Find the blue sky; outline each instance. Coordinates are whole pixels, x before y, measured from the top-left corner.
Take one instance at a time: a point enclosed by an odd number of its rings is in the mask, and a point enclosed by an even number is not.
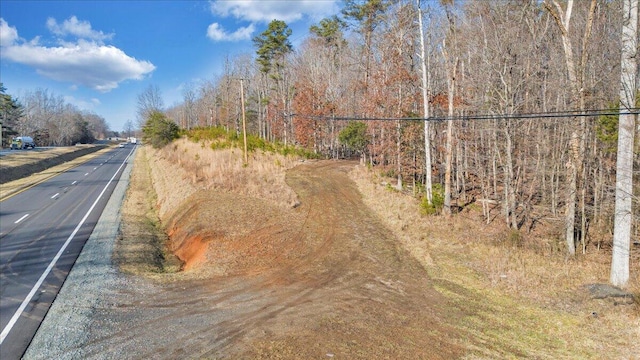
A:
[[[269,22],[274,19],[284,20],[293,31],[291,38],[294,46],[307,37],[309,26],[324,18],[338,13],[341,2],[337,0],[290,0],[270,1],[266,0],[186,1],[56,1],[0,0],[0,79],[9,94],[20,99],[21,94],[38,89],[47,89],[82,109],[94,112],[105,118],[112,130],[122,131],[126,120],[136,121],[136,96],[151,84],[159,86],[166,106],[181,102],[183,85],[214,78],[221,73],[226,57],[255,52],[251,39],[265,30]]]

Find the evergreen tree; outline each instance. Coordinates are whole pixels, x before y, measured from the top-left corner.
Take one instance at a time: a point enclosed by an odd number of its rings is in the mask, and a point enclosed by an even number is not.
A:
[[[11,137],[18,134],[16,130],[19,121],[23,116],[24,110],[23,106],[10,95],[6,93],[6,89],[1,82],[0,85],[0,122],[2,138],[2,148],[9,142]]]
[[[269,23],[268,29],[263,32],[260,36],[256,36],[253,41],[257,49],[257,53],[258,57],[257,62],[259,63],[261,72],[274,76],[278,76],[280,70],[284,65],[284,56],[292,51],[292,45],[288,38],[292,33],[292,31],[283,20],[274,20]]]
[[[361,155],[361,160],[364,160],[365,151],[369,143],[369,140],[367,134],[367,125],[363,122],[350,122],[339,134],[339,139],[340,143],[344,145],[349,149]]]
[[[179,138],[179,129],[177,125],[169,119],[162,112],[154,111],[149,116],[142,130],[143,132],[143,140],[148,143],[149,143],[155,148],[161,148],[165,146],[175,139]]]

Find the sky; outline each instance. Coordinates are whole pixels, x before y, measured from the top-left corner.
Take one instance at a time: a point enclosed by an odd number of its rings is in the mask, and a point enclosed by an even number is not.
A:
[[[245,54],[256,54],[251,39],[264,31],[271,20],[284,20],[292,30],[291,40],[294,47],[307,37],[309,27],[322,19],[339,13],[340,0],[272,0],[154,1],[128,1],[124,0],[94,1],[0,0],[0,79],[9,94],[20,100],[21,95],[41,89],[62,97],[69,103],[102,116],[113,131],[122,131],[128,119],[136,124],[136,97],[151,85],[159,87],[166,107],[182,101],[184,87],[220,76],[226,59]]]

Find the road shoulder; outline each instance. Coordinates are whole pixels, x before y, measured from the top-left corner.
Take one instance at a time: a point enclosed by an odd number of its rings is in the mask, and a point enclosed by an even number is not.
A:
[[[104,293],[116,288],[119,281],[116,270],[112,265],[111,256],[117,235],[120,221],[120,208],[126,193],[129,183],[129,178],[135,156],[130,156],[115,189],[91,235],[84,247],[55,300],[22,359],[71,359],[84,358],[82,346],[88,339],[91,316],[95,309],[108,305],[103,303],[105,298]]]

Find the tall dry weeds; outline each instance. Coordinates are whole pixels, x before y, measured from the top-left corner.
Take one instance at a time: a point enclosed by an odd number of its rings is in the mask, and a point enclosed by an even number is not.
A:
[[[299,159],[275,154],[258,152],[250,153],[248,165],[244,164],[242,151],[238,149],[226,149],[212,150],[205,141],[197,143],[184,139],[180,139],[159,150],[148,148],[148,160],[154,163],[152,167],[153,171],[154,185],[158,194],[159,210],[161,219],[166,219],[170,211],[179,207],[180,202],[199,190],[215,189],[271,201],[279,206],[286,207],[294,206],[298,201],[297,196],[285,181],[285,171],[299,163]]]

